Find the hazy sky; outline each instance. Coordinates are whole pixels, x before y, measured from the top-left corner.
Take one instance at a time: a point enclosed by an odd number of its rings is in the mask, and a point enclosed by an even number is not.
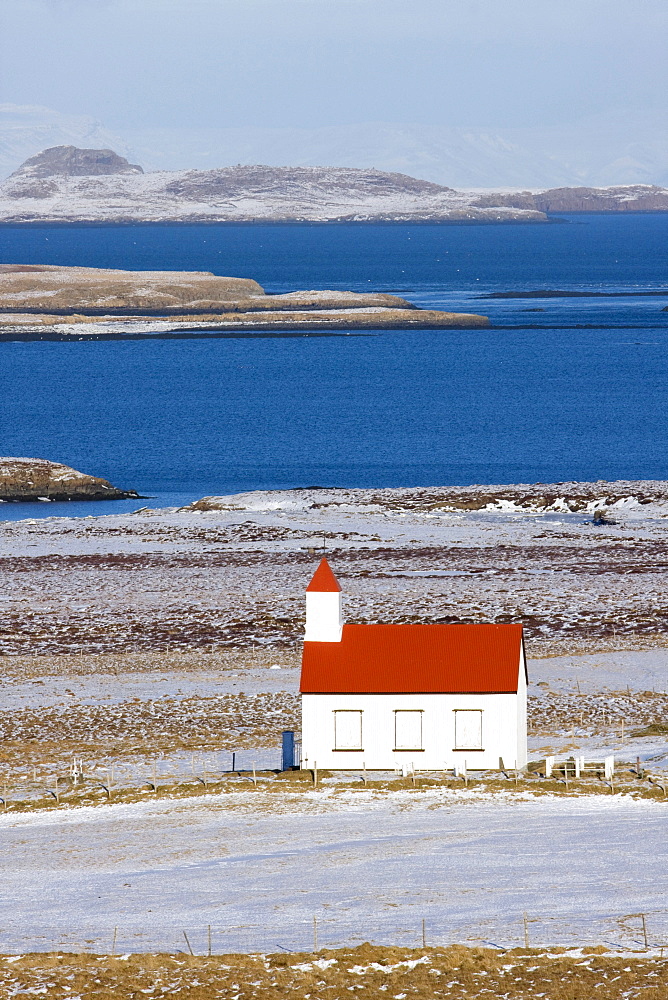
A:
[[[565,124],[589,114],[612,112],[619,108],[665,109],[668,90],[668,3],[664,0],[0,0],[0,102],[44,105],[66,113],[94,115],[111,128],[256,125],[261,126],[313,126],[378,121],[454,125],[515,126]]]

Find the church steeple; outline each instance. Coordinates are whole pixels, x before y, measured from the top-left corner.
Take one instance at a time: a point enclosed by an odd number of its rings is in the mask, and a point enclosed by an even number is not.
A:
[[[327,560],[323,557],[306,590],[306,620],[305,641],[322,642],[341,642],[342,628],[341,588]]]

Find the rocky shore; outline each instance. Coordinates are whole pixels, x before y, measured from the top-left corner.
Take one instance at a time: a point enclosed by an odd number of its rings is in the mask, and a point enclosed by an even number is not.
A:
[[[195,336],[246,333],[354,330],[360,329],[477,328],[490,325],[486,316],[419,309],[406,300],[390,294],[337,291],[302,291],[270,296],[253,279],[216,276],[209,272],[142,272],[44,265],[4,264],[0,266],[0,339],[115,339],[125,337]]]
[[[82,500],[111,500],[133,498],[139,498],[139,494],[132,490],[128,491],[119,489],[111,485],[107,480],[85,474],[63,464],[37,458],[0,457],[0,502],[57,501]]]

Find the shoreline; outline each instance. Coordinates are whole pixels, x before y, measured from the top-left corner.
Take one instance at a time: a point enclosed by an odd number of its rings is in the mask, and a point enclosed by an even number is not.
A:
[[[389,322],[372,325],[329,324],[325,327],[321,324],[310,326],[290,324],[271,324],[254,330],[242,325],[196,329],[191,328],[160,331],[134,331],[107,333],[101,331],[75,330],[65,332],[25,331],[21,329],[4,330],[0,325],[0,342],[51,342],[92,341],[177,340],[238,338],[250,339],[275,336],[287,338],[298,338],[308,336],[362,336],[376,332],[389,331],[420,330],[426,332],[435,332],[444,330],[491,329],[487,324],[457,324],[437,326],[427,324],[394,322]]]
[[[321,220],[295,219],[248,219],[244,220],[216,219],[165,219],[161,220],[139,219],[92,219],[88,220],[46,219],[0,220],[0,229],[9,228],[45,227],[60,228],[66,227],[79,228],[142,227],[154,226],[161,227],[208,227],[213,226],[251,228],[262,226],[279,227],[329,227],[410,226],[498,226],[527,225],[534,224],[543,225],[568,223],[567,219],[556,216],[549,216],[543,219],[539,218],[460,219],[450,218],[418,219],[343,219]],[[645,215],[655,214],[662,215],[666,212],[654,210],[634,212],[585,212],[576,214]]]
[[[219,226],[227,228],[288,227],[321,228],[343,227],[366,228],[373,226],[383,227],[446,226],[485,226],[568,225],[570,216],[584,217],[593,216],[663,216],[668,213],[668,209],[634,210],[617,209],[599,210],[570,210],[552,214],[547,212],[545,218],[509,218],[487,219],[444,218],[422,219],[343,219],[321,220],[295,219],[263,219],[259,218],[242,220],[218,219],[70,219],[55,219],[51,218],[14,220],[0,220],[0,229],[51,228],[55,229],[72,228],[88,229],[93,228],[167,227],[194,228]]]

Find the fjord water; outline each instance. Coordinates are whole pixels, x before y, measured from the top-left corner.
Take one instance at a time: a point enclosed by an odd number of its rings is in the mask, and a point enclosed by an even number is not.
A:
[[[217,339],[1,343],[0,348],[0,454],[51,458],[152,496],[151,506],[186,502],[206,494],[318,485],[366,487],[668,477],[668,316],[665,290],[668,215],[645,215],[573,215],[546,225],[65,226],[0,228],[0,261],[11,263],[49,263],[133,269],[187,269],[257,278],[268,291],[323,288],[392,291],[424,306],[488,314],[493,325],[489,330],[389,331],[334,335],[227,336]],[[3,505],[1,517],[105,513],[137,508],[137,501],[107,503]],[[488,294],[537,289],[595,292],[595,297],[485,298]]]

